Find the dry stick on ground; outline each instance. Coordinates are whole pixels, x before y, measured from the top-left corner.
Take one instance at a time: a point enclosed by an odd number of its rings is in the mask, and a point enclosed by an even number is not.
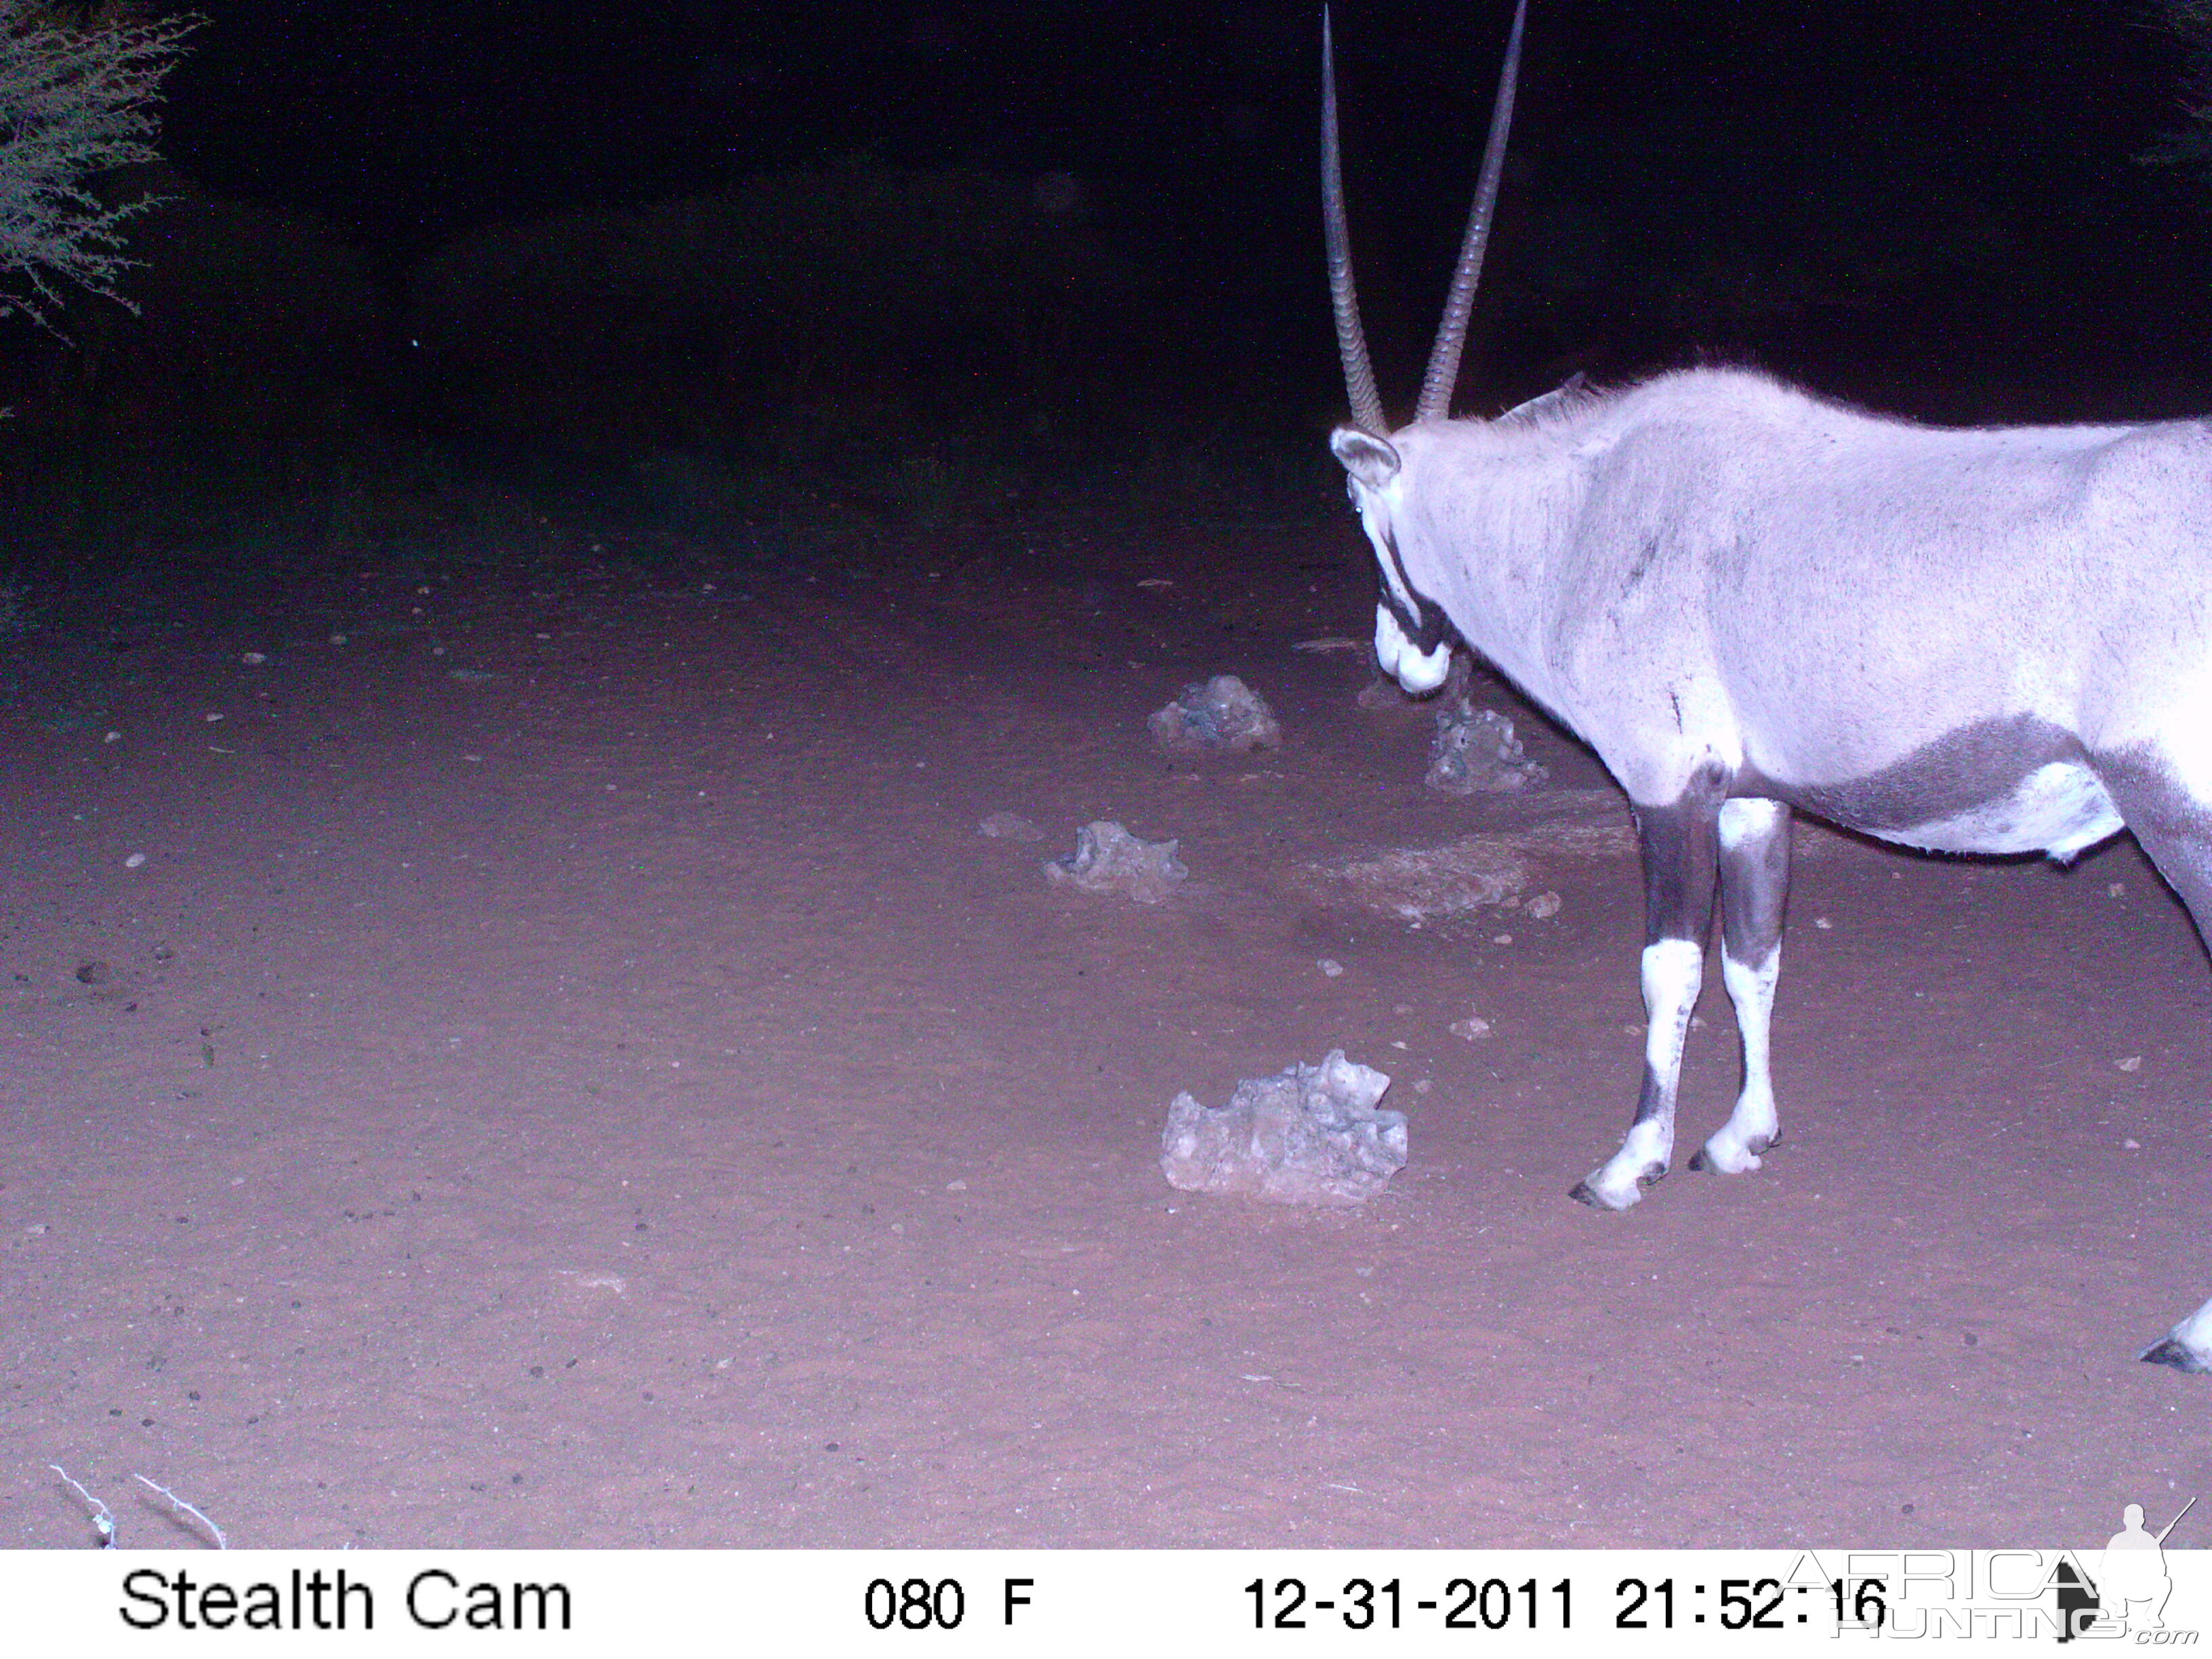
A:
[[[228,1551],[227,1539],[223,1532],[204,1512],[191,1503],[183,1499],[168,1488],[134,1472],[134,1478],[168,1499],[176,1509],[196,1518],[212,1537],[218,1549]]]
[[[64,1480],[96,1512],[92,1516],[93,1523],[100,1538],[100,1548],[118,1549],[118,1522],[108,1507],[59,1466],[50,1464],[49,1468]]]

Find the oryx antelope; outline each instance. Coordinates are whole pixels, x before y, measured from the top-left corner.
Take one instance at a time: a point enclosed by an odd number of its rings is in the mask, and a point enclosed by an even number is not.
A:
[[[1342,191],[1333,59],[1324,17],[1323,184],[1329,280],[1354,420],[1330,440],[1381,567],[1376,656],[1410,693],[1441,684],[1455,635],[1591,745],[1630,798],[1638,830],[1648,915],[1641,982],[1649,1022],[1641,1094],[1622,1147],[1573,1191],[1595,1207],[1625,1210],[1669,1168],[1680,1060],[1718,890],[1724,980],[1741,1030],[1744,1081],[1732,1115],[1691,1164],[1726,1174],[1756,1170],[1779,1133],[1767,1063],[1794,809],[1911,848],[1966,854],[2042,853],[2063,862],[2127,827],[2212,939],[2212,427],[2202,424],[1937,430],[1857,412],[1743,371],[1695,370],[1603,393],[1571,385],[1492,421],[1449,419],[1449,404],[1498,182],[1522,38],[1521,0],[1461,258],[1412,424],[1387,428],[1357,312]],[[2190,1371],[2212,1371],[2212,1301],[2142,1356]]]

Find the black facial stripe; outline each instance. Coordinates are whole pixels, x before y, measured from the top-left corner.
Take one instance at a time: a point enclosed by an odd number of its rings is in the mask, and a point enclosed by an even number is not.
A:
[[[1383,555],[1388,568],[1378,595],[1378,604],[1393,616],[1403,635],[1416,650],[1425,655],[1455,635],[1440,606],[1413,586],[1407,575],[1393,534],[1386,533],[1382,539]],[[1399,585],[1413,599],[1415,607],[1410,609],[1398,596],[1388,577],[1395,575]]]

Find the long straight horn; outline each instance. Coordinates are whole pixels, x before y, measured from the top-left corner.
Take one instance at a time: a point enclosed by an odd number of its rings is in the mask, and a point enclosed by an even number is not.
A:
[[[1325,6],[1323,18],[1323,98],[1322,127],[1322,162],[1326,253],[1333,310],[1354,423],[1371,434],[1387,435],[1387,428],[1359,314],[1352,274],[1341,173],[1336,94],[1329,17]]]
[[[1491,228],[1514,105],[1527,0],[1518,0],[1472,210],[1437,336],[1434,344],[1416,410],[1417,421],[1448,418],[1466,334]]]

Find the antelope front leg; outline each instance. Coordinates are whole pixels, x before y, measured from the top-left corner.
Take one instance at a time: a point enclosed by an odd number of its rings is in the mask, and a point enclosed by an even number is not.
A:
[[[1642,853],[1647,910],[1647,942],[1641,957],[1642,988],[1648,1021],[1644,1076],[1633,1122],[1618,1153],[1572,1189],[1571,1196],[1595,1207],[1619,1211],[1638,1202],[1643,1189],[1665,1176],[1671,1158],[1682,1048],[1702,981],[1705,940],[1710,930],[1716,873],[1717,802],[1708,791],[1695,788],[1673,806],[1634,808]]]

